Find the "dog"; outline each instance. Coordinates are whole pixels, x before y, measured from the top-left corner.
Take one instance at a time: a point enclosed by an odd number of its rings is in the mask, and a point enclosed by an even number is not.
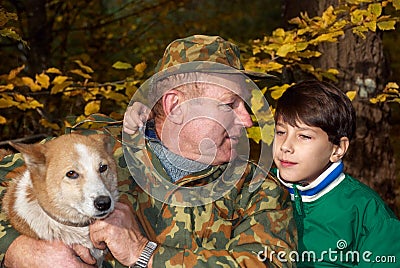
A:
[[[11,180],[3,199],[3,209],[13,227],[22,234],[35,238],[45,240],[59,240],[68,245],[80,244],[90,249],[91,253],[97,260],[97,266],[101,267],[106,251],[94,248],[89,236],[89,224],[97,219],[103,219],[111,213],[118,198],[117,179],[117,170],[115,161],[112,155],[112,148],[109,136],[98,134],[87,136],[73,133],[62,135],[48,142],[32,144],[11,143],[9,144],[21,153],[25,163],[25,169],[17,176]]]

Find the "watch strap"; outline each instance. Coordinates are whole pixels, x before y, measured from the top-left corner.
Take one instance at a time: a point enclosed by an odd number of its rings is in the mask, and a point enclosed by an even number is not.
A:
[[[157,244],[157,243],[150,241],[148,241],[146,245],[138,259],[134,265],[130,266],[132,268],[146,268],[150,259],[158,245]]]

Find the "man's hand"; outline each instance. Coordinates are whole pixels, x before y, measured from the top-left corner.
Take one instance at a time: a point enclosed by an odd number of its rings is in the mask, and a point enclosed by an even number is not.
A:
[[[70,247],[59,241],[50,241],[38,240],[27,236],[21,235],[11,244],[5,255],[5,266],[12,268],[29,268],[33,267],[50,268],[63,268],[67,267],[76,268],[89,268],[93,266],[83,263],[78,257],[77,253]],[[96,264],[95,260],[92,258],[91,264]],[[85,259],[90,261],[90,257]]]
[[[144,126],[144,124],[147,120],[152,118],[153,116],[149,108],[145,105],[139,102],[135,102],[130,106],[128,107],[125,113],[123,123],[123,130],[128,134],[134,134],[140,128]]]
[[[136,218],[128,205],[121,203],[116,203],[115,209],[112,214],[103,220],[98,220],[91,225],[90,226],[90,236],[94,246],[100,249],[105,249],[106,245],[114,257],[122,264],[128,266],[134,264],[138,259],[148,240],[141,232]]]

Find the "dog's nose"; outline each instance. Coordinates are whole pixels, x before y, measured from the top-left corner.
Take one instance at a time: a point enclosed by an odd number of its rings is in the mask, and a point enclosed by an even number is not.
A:
[[[111,205],[111,198],[108,196],[98,196],[94,201],[94,205],[97,209],[101,211],[105,211],[109,209]]]

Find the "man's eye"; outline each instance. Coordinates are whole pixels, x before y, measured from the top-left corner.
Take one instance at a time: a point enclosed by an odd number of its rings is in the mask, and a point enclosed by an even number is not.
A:
[[[234,108],[234,103],[223,103],[225,104],[220,104],[219,106],[221,110],[226,111],[232,111]]]

